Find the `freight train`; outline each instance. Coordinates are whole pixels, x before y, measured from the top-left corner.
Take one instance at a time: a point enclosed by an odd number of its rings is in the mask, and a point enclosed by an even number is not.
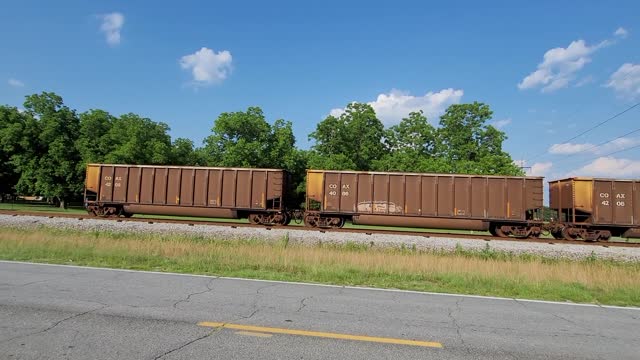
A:
[[[556,238],[591,241],[608,240],[611,236],[640,237],[640,181],[585,178],[569,178],[549,182],[550,208],[558,215],[552,221],[543,221],[543,177],[343,171],[307,170],[305,206],[301,209],[291,203],[289,173],[282,169],[275,169],[89,164],[87,168],[84,199],[87,211],[96,216],[131,216],[135,214],[146,214],[224,218],[245,218],[254,224],[286,226],[294,219],[302,221],[306,227],[340,228],[348,221],[357,224],[486,231],[500,237],[536,238],[546,231]]]

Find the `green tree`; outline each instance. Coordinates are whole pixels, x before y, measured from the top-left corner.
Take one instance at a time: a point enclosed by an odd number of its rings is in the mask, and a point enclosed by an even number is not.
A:
[[[295,140],[291,122],[279,119],[271,125],[267,122],[263,113],[259,107],[249,107],[246,112],[241,111],[221,114],[215,121],[211,135],[204,140],[204,152],[207,158],[207,164],[213,166],[244,167],[277,168],[295,167],[300,156],[296,153]]]
[[[169,128],[167,124],[160,122],[155,122],[151,120],[132,113],[128,113],[112,120],[112,125],[106,137],[107,141],[110,141],[113,147],[104,155],[104,161],[110,163],[135,164],[166,164],[170,163],[172,156],[172,147],[170,135],[168,134]]]
[[[90,163],[103,163],[108,155],[115,150],[116,145],[112,140],[110,135],[114,122],[116,118],[104,110],[90,110],[79,115],[80,125],[80,134],[77,142],[77,146],[82,158],[83,165]]]
[[[436,129],[428,122],[422,111],[411,112],[408,117],[402,119],[400,123],[391,127],[385,131],[385,144],[388,151],[381,160],[375,162],[375,169],[381,171],[424,172],[449,172],[449,167],[446,162],[439,158],[436,152],[436,146],[438,142]]]
[[[173,141],[171,153],[171,164],[174,165],[195,166],[196,165],[205,165],[205,162],[201,155],[200,151],[198,149],[194,148],[194,144],[192,140],[184,138],[178,138]]]
[[[385,152],[383,141],[384,131],[384,126],[376,116],[374,109],[369,104],[351,103],[346,107],[345,112],[338,117],[330,115],[318,124],[315,131],[308,136],[315,141],[309,160],[309,166],[317,169],[370,170],[374,168],[374,162],[382,158]]]
[[[523,175],[523,171],[514,164],[509,154],[502,150],[502,144],[506,139],[506,135],[492,126],[485,124],[491,119],[493,114],[488,105],[481,103],[475,102],[471,104],[459,104],[451,105],[441,117],[438,132],[438,142],[435,147],[439,157],[446,161],[451,167],[450,171],[454,173],[512,175]]]
[[[205,139],[203,148],[197,151],[202,153],[207,165],[213,166],[269,168],[286,169],[291,173],[291,187],[294,191],[291,197],[296,204],[302,196],[304,179],[306,172],[307,152],[296,149],[294,136],[291,122],[279,119],[272,124],[268,123],[260,107],[250,107],[245,111],[223,113],[215,120],[211,135]]]
[[[246,112],[239,111],[227,113],[223,113],[215,120],[211,135],[204,140],[204,149],[207,156],[207,163],[212,166],[243,167],[269,167],[270,145],[271,126],[266,121],[262,111],[259,107],[249,107]]]
[[[10,195],[15,193],[15,187],[19,179],[19,175],[13,162],[13,156],[23,152],[20,136],[25,123],[25,115],[21,113],[16,107],[0,106],[0,202],[4,200],[5,195]]]
[[[61,207],[65,207],[67,200],[81,193],[83,186],[83,170],[80,159],[80,154],[75,145],[79,135],[79,121],[74,111],[65,106],[61,97],[51,92],[44,93],[27,96],[24,106],[27,114],[25,121],[18,136],[20,140],[23,152],[12,157],[20,177],[15,189],[20,193],[27,194],[41,195],[58,201]]]

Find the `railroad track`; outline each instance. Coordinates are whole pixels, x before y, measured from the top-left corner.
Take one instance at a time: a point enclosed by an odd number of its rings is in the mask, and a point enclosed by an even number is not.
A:
[[[466,239],[482,241],[506,241],[532,243],[581,245],[608,247],[640,247],[640,243],[636,243],[609,241],[587,242],[548,238],[529,238],[525,239],[509,237],[510,238],[497,237],[481,234],[465,234],[442,232],[431,232],[402,230],[347,228],[336,229],[326,228],[311,228],[300,226],[291,225],[287,226],[267,226],[244,223],[224,221],[183,219],[169,219],[149,217],[133,217],[129,218],[117,217],[98,217],[87,214],[75,214],[53,213],[26,211],[22,211],[0,210],[0,214],[4,215],[19,216],[34,216],[52,218],[71,218],[81,220],[88,219],[105,221],[128,222],[142,222],[151,224],[156,223],[166,223],[194,225],[204,225],[227,226],[234,228],[243,227],[252,227],[263,228],[270,230],[274,228],[307,231],[348,233],[381,234],[416,236],[428,238],[433,237],[442,237]]]

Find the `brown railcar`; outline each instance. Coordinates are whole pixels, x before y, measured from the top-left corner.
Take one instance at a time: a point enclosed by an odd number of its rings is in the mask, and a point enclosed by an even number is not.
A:
[[[307,170],[307,199],[305,221],[308,226],[318,226],[341,227],[347,219],[357,224],[476,230],[488,230],[495,235],[536,236],[540,235],[543,200],[543,177],[480,176],[476,175],[338,171]]]
[[[89,212],[99,216],[145,214],[231,218],[249,218],[253,223],[274,224],[286,224],[290,221],[285,208],[285,200],[288,175],[285,170],[273,169],[220,168],[208,167],[155,166],[104,164],[89,164],[86,171],[85,204]]]
[[[612,236],[633,237],[640,237],[640,180],[624,180],[604,178],[573,177],[549,182],[550,208],[558,213],[556,221],[550,225],[551,231],[554,237],[559,238],[592,240],[606,240]]]

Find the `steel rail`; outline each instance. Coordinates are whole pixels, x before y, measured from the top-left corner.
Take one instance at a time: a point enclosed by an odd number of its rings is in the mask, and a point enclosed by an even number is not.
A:
[[[576,240],[574,241],[562,239],[536,238],[498,237],[489,235],[479,234],[464,234],[445,232],[433,232],[402,230],[376,229],[350,228],[313,228],[293,225],[285,226],[279,225],[269,226],[226,221],[210,220],[176,219],[169,219],[149,217],[133,217],[129,218],[119,217],[98,217],[87,214],[71,214],[24,211],[0,210],[0,214],[4,215],[21,216],[34,216],[52,218],[70,218],[80,220],[89,219],[94,220],[124,222],[162,223],[196,225],[228,226],[233,228],[242,227],[264,228],[268,230],[275,229],[285,229],[301,231],[333,232],[349,234],[350,233],[363,233],[367,235],[378,234],[416,236],[425,238],[438,237],[456,238],[483,241],[507,241],[529,243],[562,244],[598,246],[607,247],[630,247],[628,248],[640,247],[640,243],[636,243],[609,241],[601,241],[591,242]]]

